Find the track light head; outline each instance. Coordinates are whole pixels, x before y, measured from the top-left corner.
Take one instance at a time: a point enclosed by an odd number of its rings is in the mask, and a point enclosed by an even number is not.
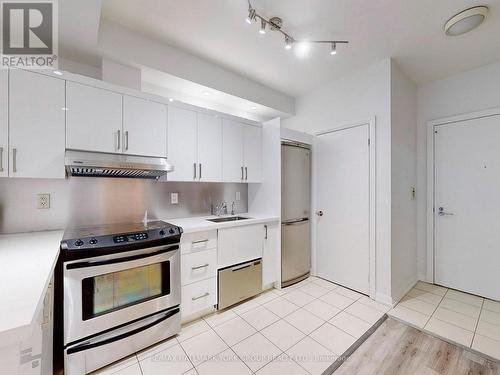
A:
[[[248,24],[252,24],[253,20],[254,22],[256,18],[256,10],[250,7],[249,8],[249,13],[246,19],[246,21]]]
[[[337,53],[336,47],[336,43],[334,41],[331,45],[331,48],[330,55],[336,55]]]
[[[293,40],[290,37],[286,36],[285,37],[285,49],[288,50],[292,49]]]
[[[263,19],[261,19],[261,27],[259,31],[260,34],[265,34],[266,32],[266,28],[267,22]]]

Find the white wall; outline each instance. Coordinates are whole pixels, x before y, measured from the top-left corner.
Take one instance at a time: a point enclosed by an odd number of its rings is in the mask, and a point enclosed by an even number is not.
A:
[[[59,69],[65,71],[86,76],[97,79],[102,79],[102,73],[101,68],[86,64],[67,59],[63,58],[60,58],[59,65]]]
[[[392,223],[391,236],[392,258],[391,265],[392,273],[391,280],[393,301],[398,301],[417,282],[417,242],[416,238],[417,224],[417,201],[412,199],[411,188],[416,186],[416,166],[417,162],[416,139],[417,97],[417,86],[404,75],[393,61],[391,68],[391,118],[392,140],[392,160],[391,164],[392,174],[391,190],[392,194]]]
[[[289,128],[310,133],[325,129],[331,129],[367,120],[374,116],[376,117],[376,156],[377,160],[376,179],[376,249],[377,253],[376,266],[376,285],[377,299],[387,303],[392,302],[391,293],[391,138],[390,83],[391,63],[390,59],[386,59],[368,68],[327,84],[296,99],[296,116],[282,121],[283,126]]]
[[[131,89],[141,91],[142,87],[141,70],[137,68],[128,66],[114,61],[106,58],[102,59],[102,80],[121,86],[131,88]]]
[[[418,151],[417,176],[418,184],[417,188],[418,200],[418,235],[417,239],[418,247],[418,269],[420,278],[425,279],[426,267],[426,195],[427,181],[426,170],[427,156],[426,123],[430,120],[487,109],[500,106],[500,62],[452,76],[446,79],[431,82],[418,86],[418,125],[417,141]]]
[[[248,184],[248,212],[250,215],[255,214],[275,216],[281,216],[281,140],[280,135],[281,119],[277,118],[264,123],[263,126],[262,151],[262,158],[263,162],[262,169],[262,184]]]

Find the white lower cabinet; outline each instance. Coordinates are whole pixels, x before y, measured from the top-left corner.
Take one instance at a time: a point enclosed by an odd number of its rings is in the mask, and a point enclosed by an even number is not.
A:
[[[201,312],[208,311],[213,308],[217,303],[217,277],[213,277],[208,279],[193,283],[182,287],[181,296],[181,312],[183,321],[190,320],[190,317],[194,317]]]
[[[217,230],[213,230],[211,231],[203,231],[184,234],[182,236],[180,243],[181,254],[184,254],[217,248]]]
[[[199,281],[217,276],[217,249],[214,249],[182,255],[181,258],[181,281],[183,286]]]
[[[256,224],[254,225],[247,225],[218,230],[218,265],[219,269],[252,260],[262,258],[263,242],[265,235],[265,227],[261,224]]]
[[[264,224],[265,231],[265,235],[262,258],[263,265],[262,270],[262,280],[263,288],[267,288],[272,284],[276,282],[280,282],[281,265],[280,242],[280,226],[278,223]]]

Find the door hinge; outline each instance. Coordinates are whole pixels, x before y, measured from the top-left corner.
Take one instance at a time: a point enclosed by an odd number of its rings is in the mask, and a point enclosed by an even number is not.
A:
[[[368,141],[368,146],[370,146],[371,142],[369,138]]]

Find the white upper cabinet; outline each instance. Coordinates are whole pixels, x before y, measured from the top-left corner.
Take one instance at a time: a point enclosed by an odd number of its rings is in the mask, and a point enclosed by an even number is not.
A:
[[[77,83],[67,81],[66,86],[67,113],[66,118],[66,148],[79,150],[115,153],[121,153],[123,148],[122,119],[122,95],[114,92]]]
[[[169,173],[167,178],[171,181],[194,181],[198,179],[197,152],[197,116],[196,112],[184,109],[173,107],[169,107],[168,112],[168,146],[167,150],[169,163],[174,166],[174,171]]]
[[[223,158],[223,182],[243,182],[244,180],[243,145],[243,124],[233,120],[227,119],[223,119],[223,146],[222,150]]]
[[[197,139],[198,161],[198,179],[201,181],[217,182],[222,181],[222,122],[220,117],[215,115],[198,113],[198,135]]]
[[[8,69],[0,69],[0,177],[4,177],[8,176]]]
[[[10,71],[9,92],[9,136],[10,140],[9,175],[13,177],[46,178],[65,178],[64,164],[65,144],[65,81],[40,74],[21,70],[14,69]]]
[[[261,182],[262,174],[262,128],[232,120],[224,119],[223,122],[223,182]]]
[[[260,127],[248,125],[243,125],[243,132],[244,144],[243,146],[244,154],[243,158],[245,171],[245,182],[254,183],[261,182],[262,176],[262,128]]]
[[[167,157],[167,110],[166,105],[130,96],[123,95],[123,152],[127,154],[157,157]]]

